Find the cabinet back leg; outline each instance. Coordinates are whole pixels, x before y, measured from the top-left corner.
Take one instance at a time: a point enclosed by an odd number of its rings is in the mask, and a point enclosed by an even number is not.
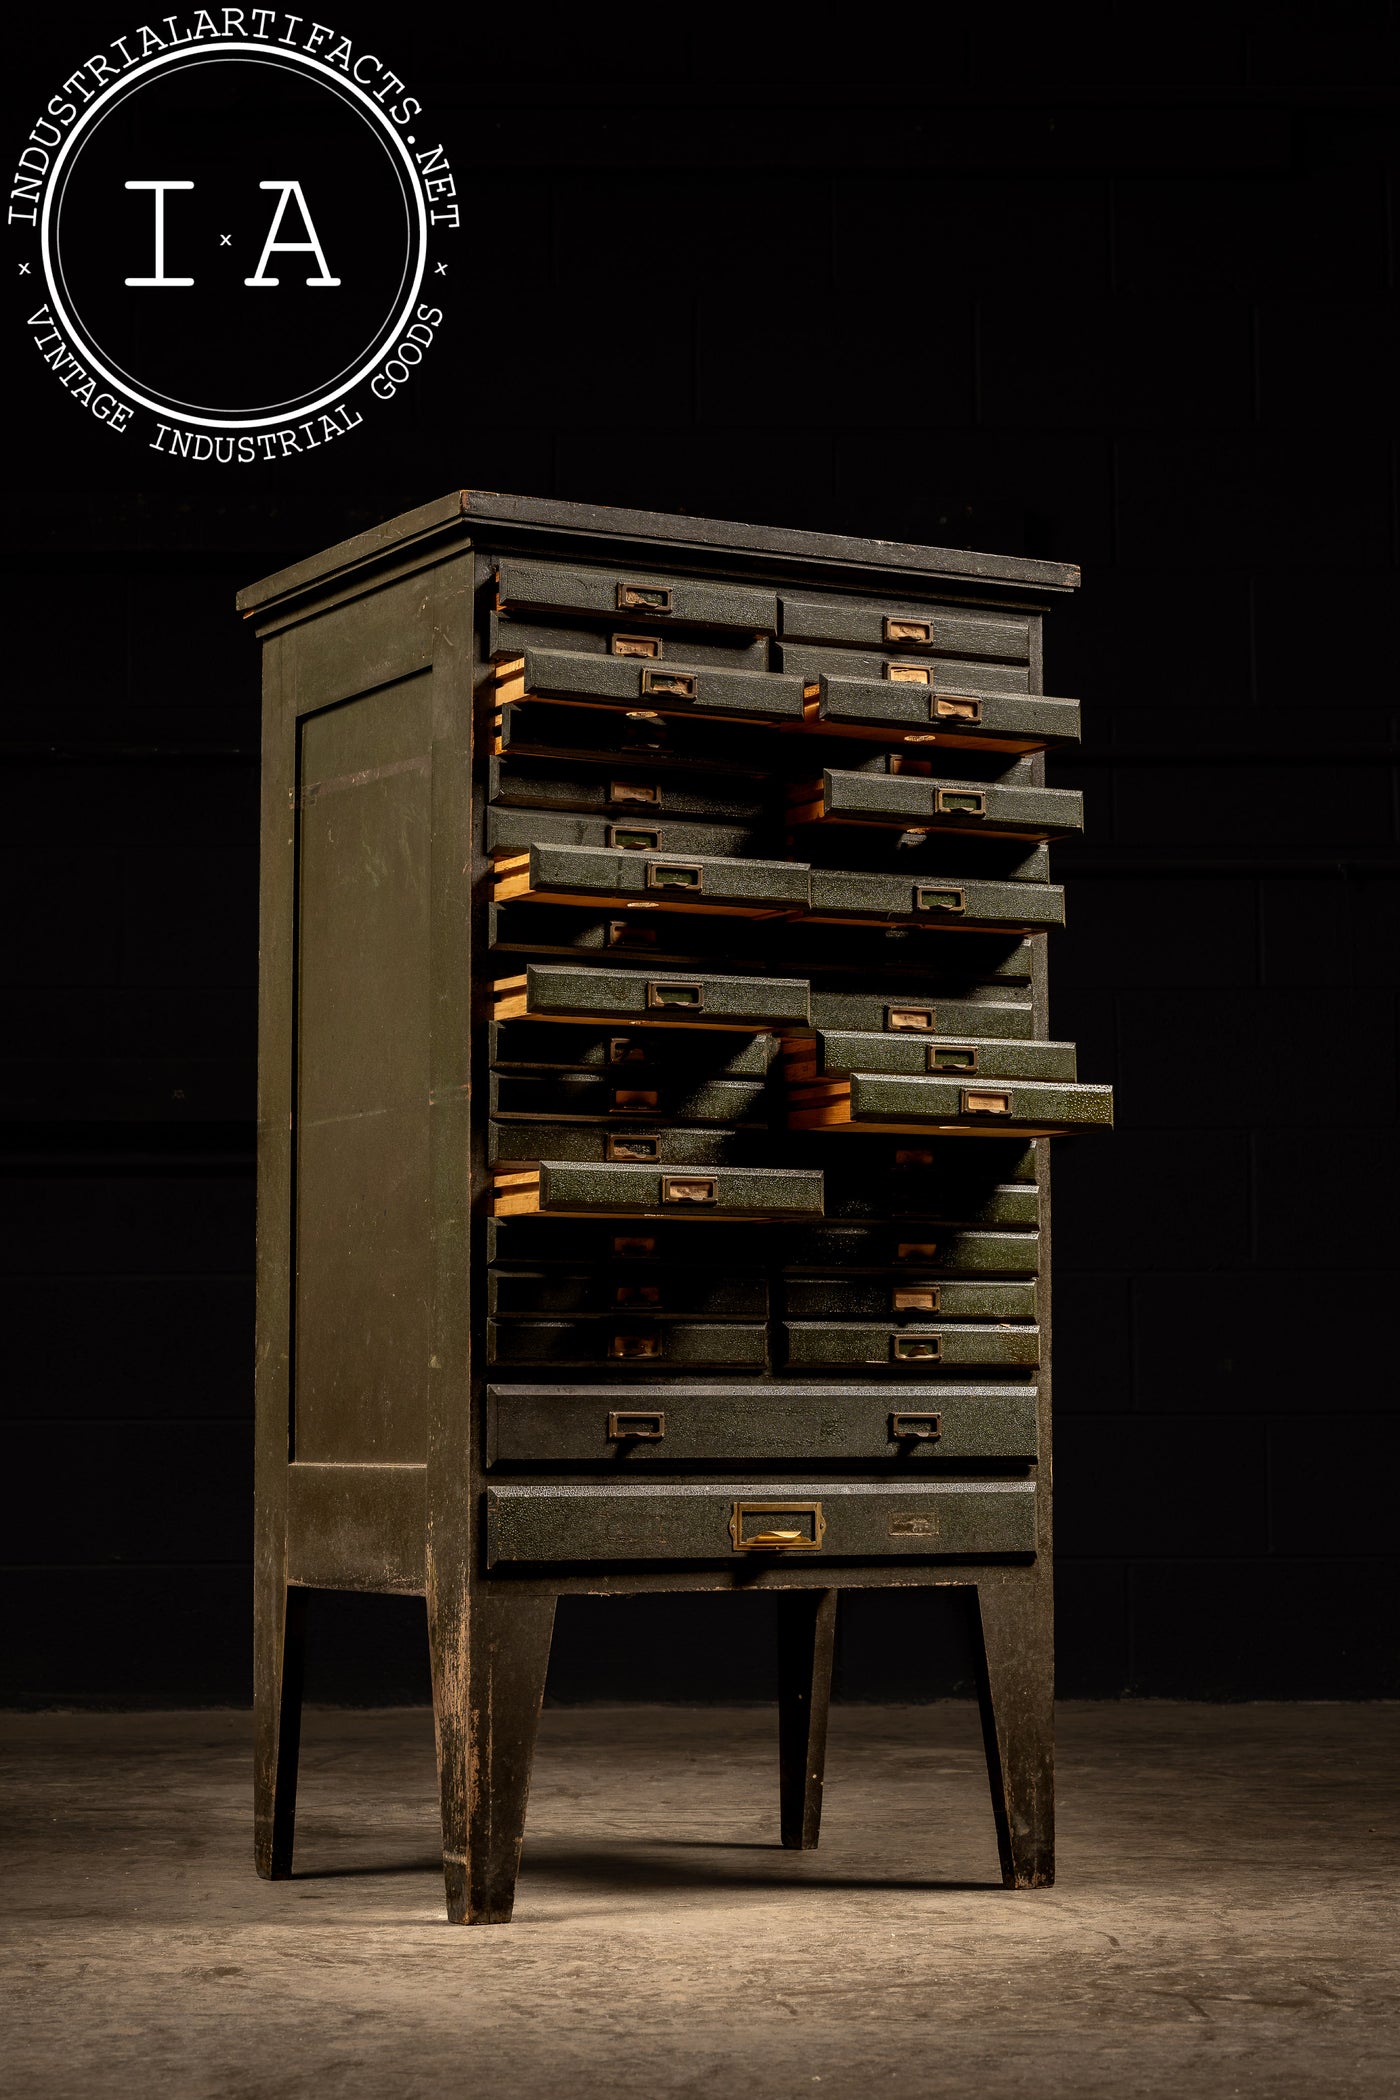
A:
[[[556,1600],[552,1594],[509,1594],[488,1590],[444,1600],[430,1593],[428,1609],[448,1917],[452,1923],[508,1923],[512,1914],[535,1741],[547,1672]]]
[[[287,1586],[280,1578],[272,1590],[259,1593],[256,1606],[255,1645],[255,1856],[257,1871],[265,1879],[288,1879],[292,1869],[302,1698],[306,1591]]]
[[[778,1619],[780,1793],[781,1844],[788,1849],[816,1849],[819,1837],[833,1657],[837,1590],[784,1591],[777,1595]]]
[[[1053,1653],[1049,1578],[1038,1569],[976,1583],[976,1598],[979,1701],[1004,1887],[1048,1887],[1054,1880]]]

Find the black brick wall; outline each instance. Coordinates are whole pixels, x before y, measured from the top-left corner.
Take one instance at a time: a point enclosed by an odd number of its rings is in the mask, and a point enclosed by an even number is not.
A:
[[[11,1697],[229,1699],[247,1694],[257,665],[231,607],[238,583],[460,483],[1081,560],[1086,588],[1051,624],[1050,688],[1084,697],[1088,748],[1057,771],[1089,792],[1090,838],[1063,855],[1071,924],[1054,945],[1054,1024],[1120,1092],[1117,1138],[1060,1149],[1056,1189],[1061,1684],[1071,1694],[1369,1696],[1400,1691],[1393,1631],[1397,1386],[1387,1337],[1396,1297],[1397,601],[1395,185],[1400,139],[1393,9],[1258,3],[1159,14],[1095,8],[867,22],[858,50],[813,26],[577,17],[554,37],[530,14],[394,24],[392,61],[423,94],[473,199],[440,346],[403,398],[345,445],[274,470],[176,467],[92,427],[27,353],[6,381],[15,472],[4,807],[5,1387]],[[759,1607],[641,1600],[561,1613],[555,1696],[765,1696],[770,1674]],[[852,1599],[841,1666],[848,1697],[919,1697],[959,1680],[966,1658],[946,1601]],[[317,1600],[315,1689],[343,1699],[417,1697],[426,1682],[415,1606]],[[123,24],[71,9],[32,38],[6,135],[17,142],[52,85]]]

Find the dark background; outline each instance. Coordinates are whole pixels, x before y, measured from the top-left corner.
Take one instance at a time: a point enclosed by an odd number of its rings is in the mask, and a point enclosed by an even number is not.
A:
[[[561,36],[533,12],[329,18],[386,55],[426,103],[467,195],[441,340],[404,396],[337,447],[269,469],[171,464],[94,425],[42,368],[12,310],[6,396],[15,586],[6,619],[4,1035],[6,1608],[12,1698],[82,1702],[243,1700],[248,1694],[257,708],[256,648],[233,614],[235,586],[400,510],[465,484],[1078,560],[1086,586],[1050,623],[1048,687],[1084,698],[1088,748],[1058,775],[1089,790],[1089,841],[1061,854],[1071,925],[1052,945],[1055,1033],[1079,1038],[1083,1075],[1119,1086],[1117,1137],[1062,1146],[1056,1168],[1060,1667],[1066,1694],[1370,1696],[1400,1692],[1394,1637],[1397,1185],[1397,589],[1395,187],[1400,148],[1394,9],[1225,5],[1106,9],[869,12],[839,40],[804,12],[767,31],[736,10],[684,23],[583,11]],[[766,1697],[766,1629],[754,1599],[575,1603],[560,1614],[553,1696]],[[425,1694],[421,1609],[410,1600],[317,1600],[312,1692],[358,1702]],[[854,1600],[839,1662],[846,1697],[922,1697],[960,1680],[959,1629],[934,1599]],[[131,22],[84,8],[56,15],[10,72],[9,152],[67,71]]]

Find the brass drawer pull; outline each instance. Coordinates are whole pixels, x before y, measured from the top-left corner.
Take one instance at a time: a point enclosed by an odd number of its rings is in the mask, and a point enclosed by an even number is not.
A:
[[[612,1358],[630,1360],[660,1358],[663,1353],[662,1336],[658,1333],[622,1333],[613,1333],[610,1339],[609,1354]]]
[[[617,586],[617,607],[624,610],[635,609],[662,615],[672,612],[672,592],[669,587],[644,585],[620,581]]]
[[[904,1147],[894,1150],[894,1165],[898,1168],[931,1167],[933,1163],[933,1151],[928,1147]]]
[[[655,926],[646,925],[634,920],[613,920],[608,923],[608,947],[645,946],[655,946],[657,942],[657,930]]]
[[[649,1009],[656,1008],[684,1009],[699,1012],[704,1008],[704,988],[702,983],[693,981],[648,981],[646,989],[646,1003]]]
[[[903,1285],[895,1284],[891,1291],[891,1311],[896,1312],[916,1312],[936,1314],[940,1311],[940,1287],[931,1284]]]
[[[820,1551],[826,1528],[821,1502],[737,1502],[733,1504],[729,1527],[735,1551]],[[798,1524],[765,1524],[759,1529],[749,1529],[751,1519],[804,1519]]]
[[[887,1032],[932,1032],[936,1024],[936,1010],[931,1006],[891,1006],[886,1009],[885,1026]]]
[[[638,1235],[624,1234],[613,1236],[611,1250],[614,1257],[632,1259],[654,1257],[656,1253],[656,1238],[652,1235]]]
[[[661,798],[660,786],[653,782],[627,781],[609,781],[606,799],[610,802],[660,806]]]
[[[612,1441],[635,1440],[659,1441],[665,1437],[665,1411],[634,1412],[614,1410],[607,1415],[607,1440]]]
[[[1009,1093],[966,1088],[961,1091],[961,1113],[968,1114],[1004,1116],[1012,1113],[1012,1100]]]
[[[610,1112],[643,1111],[656,1111],[659,1105],[658,1090],[650,1089],[617,1087],[612,1090],[610,1102]]]
[[[949,788],[935,789],[935,814],[944,815],[949,814],[971,816],[981,818],[986,815],[986,797],[984,792]]]
[[[716,1203],[718,1199],[717,1177],[712,1176],[689,1176],[663,1175],[661,1185],[661,1201],[666,1204],[705,1205]]]
[[[666,863],[650,862],[646,870],[646,887],[651,888],[664,888],[701,892],[704,885],[704,869],[700,864]]]
[[[656,1137],[608,1132],[605,1136],[605,1159],[610,1162],[653,1163],[659,1160],[660,1143]]]
[[[609,1063],[617,1064],[646,1061],[645,1045],[628,1037],[612,1037],[609,1042]]]
[[[883,666],[885,678],[892,682],[930,684],[932,680],[931,666],[925,663],[886,659]]]
[[[657,659],[662,656],[663,646],[660,637],[630,635],[617,633],[610,637],[610,653],[615,656],[637,658]]]
[[[608,825],[606,835],[606,843],[611,848],[632,851],[654,851],[660,848],[663,839],[659,829],[638,829],[628,826]]]
[[[939,912],[953,915],[962,914],[965,910],[965,890],[960,887],[937,887],[929,885],[916,885],[914,898],[915,910],[921,912]]]
[[[938,1251],[937,1242],[905,1242],[901,1241],[896,1244],[896,1261],[922,1261],[931,1262],[936,1260]]]
[[[929,1072],[944,1072],[957,1071],[971,1073],[977,1070],[978,1052],[976,1046],[929,1044],[926,1054],[926,1067]]]
[[[641,672],[641,692],[643,696],[675,697],[693,700],[696,694],[696,677],[694,673],[647,669]]]
[[[970,724],[980,724],[982,717],[982,705],[980,699],[957,696],[935,696],[930,700],[930,720],[953,720]]]
[[[890,1436],[892,1440],[910,1439],[935,1440],[941,1436],[941,1416],[938,1412],[927,1413],[893,1412],[890,1417]]]
[[[937,1336],[922,1336],[895,1334],[890,1336],[890,1355],[894,1362],[931,1362],[941,1360],[941,1338]]]
[[[652,1309],[659,1309],[663,1300],[660,1285],[648,1283],[620,1283],[615,1286],[614,1305],[620,1309],[636,1306],[643,1306]]]
[[[886,643],[904,642],[931,646],[934,640],[932,620],[922,620],[886,615],[883,622],[883,637]]]

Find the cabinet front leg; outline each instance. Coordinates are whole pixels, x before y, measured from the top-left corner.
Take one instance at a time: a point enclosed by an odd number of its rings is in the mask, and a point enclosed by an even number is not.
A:
[[[260,1582],[255,1611],[255,1864],[260,1877],[271,1879],[290,1878],[292,1866],[301,1719],[306,1591],[288,1587],[279,1574],[274,1583]]]
[[[778,1592],[779,1734],[780,1760],[780,1826],[782,1846],[791,1849],[816,1849],[819,1838],[833,1655],[837,1593],[834,1589]]]
[[[1036,1570],[1028,1574],[977,1583],[979,1700],[1004,1887],[1047,1887],[1054,1882],[1054,1787],[1053,1644],[1049,1581]]]

